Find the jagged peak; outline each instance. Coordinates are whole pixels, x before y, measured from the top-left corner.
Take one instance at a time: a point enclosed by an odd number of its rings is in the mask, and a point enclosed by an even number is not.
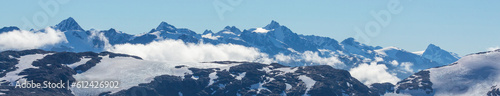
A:
[[[8,27],[4,27],[0,29],[0,33],[5,32],[16,30],[20,30],[18,27],[14,26],[10,26]]]
[[[167,22],[162,21],[158,27],[156,29],[157,31],[161,30],[172,31],[176,30],[176,27],[167,23]]]
[[[82,31],[85,29],[82,29],[78,23],[71,17],[68,18],[62,21],[58,24],[56,25],[56,29],[59,29],[61,31],[65,31],[78,30]]]
[[[203,35],[213,33],[211,30],[205,30],[203,33]]]
[[[113,28],[110,28],[107,32],[120,33],[120,32]]]
[[[354,39],[354,38],[350,37],[346,39],[341,42],[343,44],[354,45],[358,45],[361,44]]]
[[[117,31],[113,28],[110,28],[109,31],[115,31],[115,32]]]
[[[225,27],[223,28],[225,29],[231,29],[231,26],[227,26]],[[233,27],[234,27],[234,26],[233,25]]]
[[[440,48],[440,47],[433,44],[429,44],[425,51],[424,50],[424,55],[427,54],[431,54],[441,51],[446,51]]]
[[[219,33],[228,31],[233,33],[237,35],[237,34],[241,34],[242,32],[240,29],[234,26],[225,26],[227,27],[223,27],[225,28],[217,33]]]
[[[279,23],[274,20],[272,20],[271,23],[266,26],[265,25],[265,29],[274,29],[281,26]]]
[[[460,58],[460,56],[458,54],[451,52],[445,50],[440,48],[440,47],[433,44],[429,44],[427,48],[423,53],[422,56],[424,56],[424,57],[440,63],[443,64],[447,64],[452,63]]]
[[[442,49],[440,47],[433,44],[429,44],[427,48],[428,49]]]

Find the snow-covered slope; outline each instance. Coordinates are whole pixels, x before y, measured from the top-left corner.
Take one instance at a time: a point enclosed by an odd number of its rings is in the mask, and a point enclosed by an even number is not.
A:
[[[499,95],[497,86],[500,85],[500,50],[496,50],[494,51],[482,52],[465,56],[456,62],[452,64],[445,66],[424,70],[400,82],[396,86],[396,92],[401,94],[422,95],[450,96],[468,96],[487,95],[495,96]]]
[[[22,51],[5,51],[0,53],[0,68],[5,69],[0,73],[2,82],[1,81],[0,91],[2,95],[43,95],[47,96],[62,95],[68,96],[75,95],[79,96],[98,95],[126,96],[140,94],[144,96],[173,95],[171,94],[192,96],[193,95],[213,96],[228,95],[293,95],[338,95],[375,96],[379,94],[363,84],[351,76],[348,71],[336,69],[330,66],[314,66],[292,67],[284,66],[276,63],[266,64],[247,62],[221,61],[198,63],[166,62],[143,60],[139,57],[123,54],[119,54],[107,52],[96,53],[92,52],[83,52],[79,53],[67,52],[51,52],[40,50],[26,50]],[[54,82],[64,81],[68,84],[80,81],[104,81],[119,81],[119,88],[113,88],[15,88],[11,83],[19,81],[26,82],[41,83],[45,81]]]

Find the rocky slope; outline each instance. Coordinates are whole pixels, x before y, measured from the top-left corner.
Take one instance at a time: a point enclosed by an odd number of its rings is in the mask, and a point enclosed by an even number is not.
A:
[[[69,52],[58,52],[38,50],[26,50],[22,51],[5,51],[0,53],[0,68],[3,70],[0,75],[1,84],[0,89],[0,93],[6,95],[100,95],[132,95],[137,94],[143,96],[159,95],[170,96],[185,95],[190,96],[195,95],[213,95],[217,96],[222,95],[283,95],[294,96],[311,95],[315,96],[334,95],[368,96],[379,95],[376,90],[383,90],[383,87],[369,88],[351,76],[349,72],[324,65],[316,66],[290,67],[284,66],[276,63],[270,64],[264,64],[248,62],[223,61],[198,63],[160,62],[143,60],[139,57],[122,54],[118,54],[107,52],[96,53],[92,52],[83,52],[79,53]],[[121,82],[119,88],[57,88],[53,89],[49,88],[14,88],[15,83],[25,81],[31,81],[37,83],[41,83],[45,81],[57,82],[62,81],[67,81],[67,83],[90,80],[117,80]]]

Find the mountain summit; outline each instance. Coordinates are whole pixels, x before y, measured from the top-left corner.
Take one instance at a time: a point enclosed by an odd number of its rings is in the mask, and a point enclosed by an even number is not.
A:
[[[156,31],[160,31],[163,30],[171,32],[174,32],[176,29],[176,27],[165,22],[161,22],[160,24],[156,29]]]
[[[422,55],[422,56],[426,58],[442,64],[448,64],[452,63],[456,61],[460,58],[456,53],[449,52],[445,50],[444,50],[437,46],[433,44],[429,44],[427,48]]]
[[[281,26],[279,23],[273,20],[272,19],[271,23],[266,26],[265,25],[265,29],[274,29]]]
[[[55,27],[55,28],[60,30],[61,31],[66,31],[77,30],[82,31],[85,29],[82,29],[78,23],[71,17],[69,17],[69,18],[62,21],[58,24]]]

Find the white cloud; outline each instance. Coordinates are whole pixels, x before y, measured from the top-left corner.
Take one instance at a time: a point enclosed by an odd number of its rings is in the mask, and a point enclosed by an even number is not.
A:
[[[253,32],[262,33],[266,33],[270,30],[268,30],[261,28],[256,28]]]
[[[377,57],[375,57],[375,61],[377,62],[382,61],[384,61],[383,58]]]
[[[16,30],[8,32],[1,33],[0,36],[0,51],[3,50],[17,50],[34,49],[46,46],[47,45],[53,45],[62,42],[67,42],[66,38],[63,32],[57,31],[51,28],[47,28],[46,27],[45,32],[36,32],[21,30]]]
[[[267,63],[271,62],[267,58],[267,54],[261,53],[258,49],[239,45],[227,44],[211,45],[213,44],[201,44],[185,43],[180,40],[164,40],[162,41],[155,41],[148,44],[128,44],[115,45],[114,48],[108,49],[106,50],[113,52],[122,53],[139,56],[146,60],[163,61],[193,62],[225,61],[230,60],[233,61],[250,61]]]
[[[499,49],[500,49],[500,47],[498,46],[494,47],[490,47],[486,49],[489,51],[493,51]]]
[[[413,65],[413,63],[409,62],[403,62],[403,64],[402,62],[400,66],[406,71],[409,72],[413,72],[413,69],[411,68]]]
[[[383,64],[378,64],[374,63],[368,64],[364,63],[362,64],[361,64],[357,67],[350,69],[350,71],[351,75],[362,82],[366,85],[370,85],[374,83],[383,83],[388,82],[394,84],[401,80],[394,75],[387,72],[387,70],[388,68]]]
[[[335,56],[329,57],[320,57],[318,52],[306,51],[303,53],[299,53],[288,55],[281,54],[281,53],[274,56],[275,60],[281,63],[291,65],[289,66],[294,66],[313,65],[329,65],[336,68],[341,68],[346,66]]]
[[[394,66],[398,66],[400,64],[395,60],[391,61],[390,64],[392,64]]]
[[[92,33],[90,37],[94,38],[92,39],[97,39],[104,42],[104,48],[106,49],[110,49],[112,46],[109,42],[108,38],[103,34],[105,33],[99,33],[99,32],[94,30],[93,32],[92,30]]]

